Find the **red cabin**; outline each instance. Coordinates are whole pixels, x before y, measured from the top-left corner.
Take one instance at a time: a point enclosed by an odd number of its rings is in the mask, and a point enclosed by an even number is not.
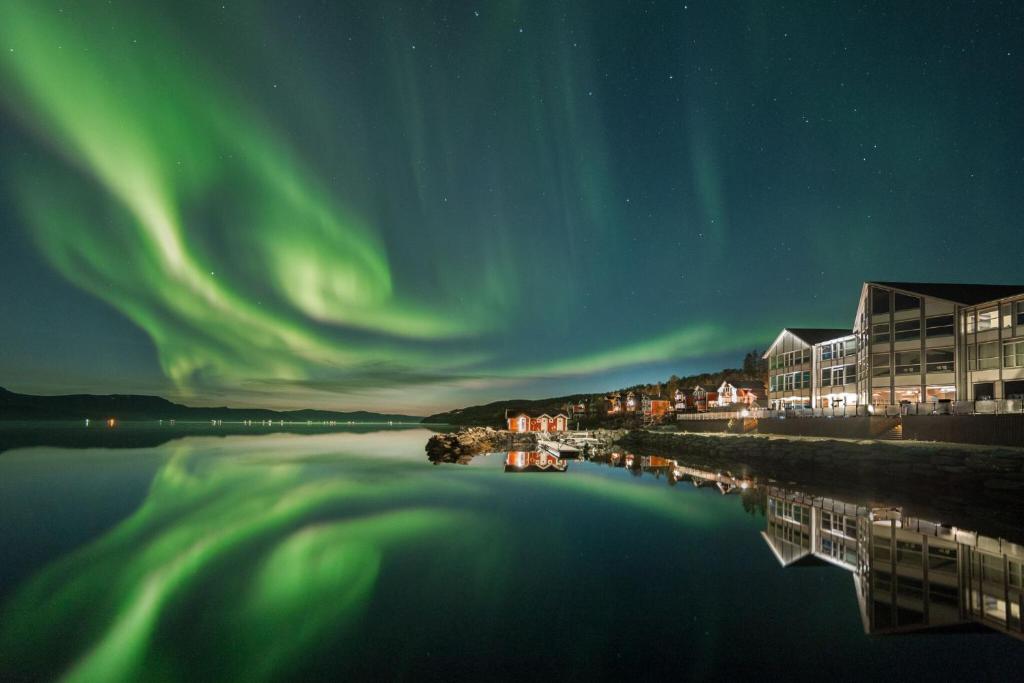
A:
[[[506,411],[507,430],[514,432],[559,432],[567,430],[569,422],[568,416],[562,412],[552,416],[547,414],[533,415],[523,411]]]

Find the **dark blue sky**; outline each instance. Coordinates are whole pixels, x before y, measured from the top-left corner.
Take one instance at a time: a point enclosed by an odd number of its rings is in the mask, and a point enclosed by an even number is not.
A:
[[[498,398],[592,391],[738,364],[746,350],[768,344],[781,326],[849,326],[861,280],[1022,281],[1021,209],[1024,10],[1017,3],[560,3],[372,3],[176,4],[157,12],[134,4],[8,3],[0,12],[0,270],[0,386],[41,393],[132,391],[160,393],[198,403],[384,408],[422,412]]]

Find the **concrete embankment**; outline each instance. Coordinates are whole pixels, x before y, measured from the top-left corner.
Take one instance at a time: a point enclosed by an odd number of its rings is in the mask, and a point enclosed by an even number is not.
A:
[[[935,442],[1015,447],[1024,445],[1024,414],[980,415],[922,415],[888,416],[880,415],[827,418],[823,417],[706,419],[714,414],[706,414],[701,420],[678,420],[674,426],[681,431],[700,433],[750,433],[847,439],[875,439],[896,428],[900,428],[904,439]]]

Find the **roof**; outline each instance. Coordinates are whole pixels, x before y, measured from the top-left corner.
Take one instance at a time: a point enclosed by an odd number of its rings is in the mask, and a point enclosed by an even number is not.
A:
[[[851,335],[853,330],[847,329],[825,328],[784,328],[788,331],[810,345]]]
[[[773,342],[765,351],[762,356],[763,359],[767,359],[774,348],[783,338],[788,331],[809,346],[825,341],[836,339],[852,335],[853,333],[851,329],[839,328],[797,328],[787,327],[782,329]]]
[[[1024,293],[1024,285],[965,284],[957,283],[925,283],[872,281],[869,284],[912,292],[920,295],[942,299],[953,302],[968,305],[978,304]]]
[[[525,416],[532,418],[538,418],[547,417],[551,419],[559,417],[569,417],[563,412],[558,412],[553,415],[546,412],[540,412],[516,409],[508,409],[506,412],[506,418]]]
[[[727,383],[738,389],[742,388],[745,389],[755,389],[764,390],[765,386],[763,382],[756,380],[736,380],[728,379],[723,381],[723,384]]]

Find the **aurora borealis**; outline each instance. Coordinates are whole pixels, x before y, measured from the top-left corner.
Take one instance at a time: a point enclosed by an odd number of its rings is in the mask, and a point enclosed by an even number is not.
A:
[[[745,350],[768,343],[781,326],[846,326],[858,283],[866,279],[1019,282],[1019,199],[1024,163],[1021,127],[1024,12],[1017,3],[950,3],[921,9],[864,4],[478,2],[85,3],[12,1],[0,3],[0,297],[0,386],[28,392],[155,392],[196,403],[431,411],[498,398],[594,391],[737,363]]]

